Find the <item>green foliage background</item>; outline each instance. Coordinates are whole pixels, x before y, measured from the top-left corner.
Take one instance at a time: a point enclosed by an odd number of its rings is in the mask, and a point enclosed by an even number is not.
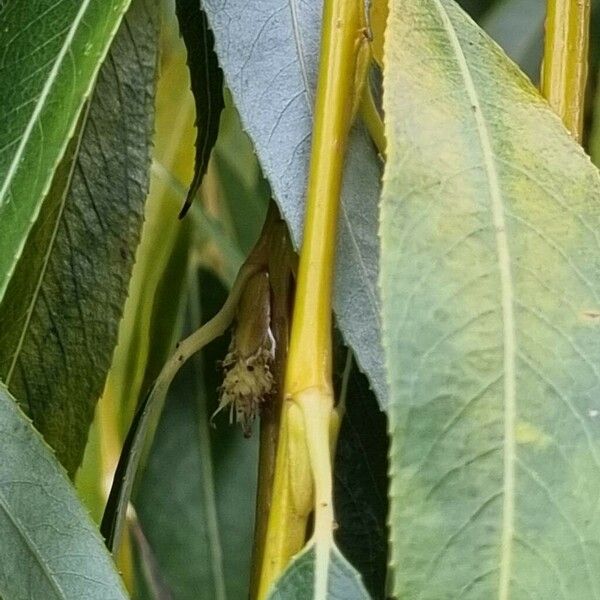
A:
[[[171,0],[86,0],[80,3],[14,2],[0,6],[0,117],[0,406],[2,437],[0,444],[0,597],[119,598],[126,596],[104,549],[63,470],[75,481],[79,497],[95,522],[100,522],[114,467],[135,409],[177,341],[217,311],[260,230],[273,194],[297,244],[300,239],[311,118],[310,103],[318,53],[320,2],[307,3],[293,22],[269,13],[264,2],[205,2],[227,85],[218,136],[199,196],[184,221],[176,219],[194,175],[195,114],[184,50]],[[392,162],[383,196],[383,310],[378,291],[380,160],[363,127],[355,127],[347,167],[336,292],[336,391],[345,390],[346,411],[335,460],[336,541],[343,555],[332,560],[331,590],[345,598],[384,598],[393,591],[406,598],[489,597],[498,590],[479,587],[498,566],[493,551],[498,529],[497,482],[488,478],[502,466],[469,471],[478,459],[496,461],[500,418],[494,395],[472,422],[456,432],[455,444],[415,475],[413,465],[429,459],[428,451],[453,415],[403,403],[412,384],[395,365],[410,365],[420,341],[446,335],[445,327],[474,308],[463,299],[427,329],[424,312],[403,328],[384,328],[398,320],[406,284],[443,253],[441,229],[449,239],[467,223],[483,186],[480,173],[465,175],[447,195],[448,209],[436,216],[441,224],[425,249],[416,246],[406,261],[394,251],[411,210],[394,212],[407,181],[425,199],[422,164],[435,165],[438,180],[452,177],[473,144],[470,129],[448,132],[418,126],[422,111],[410,121],[387,99]],[[222,413],[211,427],[220,383],[219,363],[229,346],[227,336],[211,344],[181,372],[168,397],[134,490],[126,534],[115,561],[133,598],[240,600],[247,597],[251,566],[258,437],[246,440]],[[551,320],[532,344],[544,357],[545,389],[524,373],[527,419],[520,424],[525,459],[535,462],[536,485],[528,484],[517,507],[516,527],[521,541],[514,577],[551,597],[588,598],[599,592],[589,577],[600,565],[590,539],[596,539],[597,518],[579,530],[585,508],[593,509],[597,483],[589,458],[598,451],[598,435],[581,436],[564,412],[545,404],[554,395],[575,400],[577,415],[587,411],[599,344],[560,313],[551,296],[523,285],[521,300]],[[465,43],[475,41],[480,52],[465,56],[486,107],[500,104],[509,123],[494,118],[494,141],[511,150],[546,187],[536,196],[526,189],[537,210],[523,217],[531,226],[559,238],[572,270],[561,271],[524,230],[515,235],[526,268],[548,277],[545,284],[593,307],[597,294],[597,173],[535,97],[533,89],[458,12],[451,12]],[[462,0],[462,6],[536,84],[542,52],[544,0]],[[600,162],[600,7],[594,1],[584,148]],[[430,354],[428,393],[433,397],[449,388],[450,364],[465,364],[472,340]],[[310,598],[313,567],[310,549],[294,564],[272,597]],[[425,108],[436,95],[458,98],[462,89],[439,61],[435,84],[416,102]],[[445,472],[469,472],[434,501],[428,487],[437,485]],[[480,529],[453,551],[451,524],[463,521]],[[576,213],[570,220],[549,216],[551,197],[565,198]],[[520,103],[535,105],[530,124],[511,132],[522,115],[510,112]],[[421,40],[420,52],[433,54],[449,42],[443,35]],[[465,276],[466,256],[455,273],[440,267],[434,285]],[[413,100],[433,67],[414,81],[402,70],[398,90],[413,82]],[[500,177],[504,191],[518,199],[523,181]],[[450,0],[407,2],[404,9],[451,5]],[[387,570],[390,529],[395,546],[396,577]],[[495,294],[484,286],[469,302],[484,306]],[[458,100],[452,106],[466,123],[473,109]],[[434,304],[435,288],[417,298],[423,310]],[[436,163],[445,143],[454,147],[452,161]],[[427,537],[443,519],[444,539]],[[575,272],[594,282],[588,296]],[[497,349],[486,355],[491,371],[499,359]],[[35,127],[26,130],[28,110],[33,106]],[[574,575],[563,582],[560,572],[566,563]],[[18,575],[25,564],[34,574],[26,581]],[[418,60],[405,45],[404,64]],[[414,158],[394,171],[404,153]],[[431,548],[446,548],[431,563]],[[387,357],[380,343],[382,316]],[[458,403],[445,405],[453,414],[462,410]],[[561,543],[570,538],[581,554]],[[473,504],[462,501],[467,485]],[[42,88],[53,72],[57,83]],[[561,473],[554,467],[569,454]],[[49,534],[40,515],[53,523]],[[301,49],[293,34],[304,35]],[[86,584],[92,577],[102,591]]]

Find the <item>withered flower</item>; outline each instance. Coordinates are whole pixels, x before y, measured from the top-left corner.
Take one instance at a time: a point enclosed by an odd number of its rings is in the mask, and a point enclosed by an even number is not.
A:
[[[273,392],[274,382],[271,367],[274,356],[275,344],[270,328],[270,289],[268,275],[263,272],[256,275],[249,280],[238,305],[235,328],[233,332],[228,352],[222,363],[224,370],[224,379],[220,391],[219,405],[213,416],[228,406],[230,410],[230,421],[240,423],[246,437],[250,436],[252,423],[260,411],[261,406]]]

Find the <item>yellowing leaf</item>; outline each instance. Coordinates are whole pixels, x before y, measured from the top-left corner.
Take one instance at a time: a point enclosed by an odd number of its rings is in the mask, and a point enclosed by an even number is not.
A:
[[[392,0],[385,47],[384,100],[388,152],[381,213],[381,279],[385,352],[391,395],[391,526],[394,597],[439,600],[443,598],[600,598],[600,534],[600,422],[593,417],[600,407],[600,340],[597,322],[582,317],[600,309],[600,180],[596,170],[534,88],[488,37],[450,0]],[[537,431],[544,443],[531,443]]]
[[[370,8],[370,23],[372,38],[371,47],[374,60],[378,63],[380,67],[383,67],[384,36],[388,15],[388,0],[372,0]]]

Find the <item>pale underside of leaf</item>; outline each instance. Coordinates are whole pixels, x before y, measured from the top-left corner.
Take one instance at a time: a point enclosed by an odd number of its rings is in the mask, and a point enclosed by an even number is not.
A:
[[[307,2],[268,0],[208,0],[204,6],[215,35],[217,53],[242,121],[256,148],[257,155],[297,247],[301,240],[312,125],[312,107],[317,76],[322,3],[315,0]],[[358,125],[352,133],[344,180],[339,234],[334,305],[339,326],[347,342],[352,346],[359,364],[367,375],[382,407],[388,403],[380,339],[379,301],[376,286],[378,267],[377,226],[377,200],[379,192],[380,166],[374,147],[363,128]]]
[[[450,0],[391,1],[385,50],[384,102],[388,148],[381,219],[384,344],[391,392],[391,530],[395,593],[401,597],[437,600],[444,598],[527,598],[533,593],[545,598],[600,597],[596,573],[600,563],[598,507],[600,431],[597,421],[600,383],[597,307],[600,303],[600,184],[597,172],[530,84],[464,13]]]
[[[64,472],[40,436],[30,424],[4,386],[0,384],[0,433],[3,440],[0,455],[0,530],[2,543],[0,547],[0,595],[7,599],[48,598],[64,600],[68,598],[87,598],[98,600],[126,599],[126,595],[111,559],[87,514],[80,504]]]

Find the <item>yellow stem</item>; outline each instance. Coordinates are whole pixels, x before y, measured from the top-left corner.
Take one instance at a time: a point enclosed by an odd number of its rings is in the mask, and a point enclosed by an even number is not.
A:
[[[260,443],[254,540],[250,597],[256,599],[267,532],[268,517],[271,511],[273,486],[276,466],[276,458],[281,420],[285,367],[289,342],[289,329],[291,301],[293,290],[293,275],[296,259],[285,223],[279,219],[271,234],[268,271],[272,297],[271,310],[271,328],[275,344],[275,355],[273,365],[273,374],[275,385],[275,396],[261,408],[260,429]],[[272,201],[269,210],[277,210]]]
[[[356,64],[359,51],[367,41],[365,36],[363,6],[361,0],[326,0],[324,9],[322,47],[316,103],[303,244],[301,252],[286,379],[286,389],[290,395],[314,385],[329,390],[331,379],[331,300],[336,230],[343,164],[354,103],[354,91]]]
[[[548,0],[547,7],[545,44],[541,87],[542,93],[563,121],[575,139],[581,140],[583,126],[589,38],[590,8],[591,0]]]
[[[304,545],[308,515],[315,509],[315,538],[331,536],[333,521],[331,494],[331,443],[336,431],[331,378],[332,363],[331,322],[331,303],[337,222],[344,161],[348,135],[363,83],[360,73],[367,40],[363,0],[326,0],[324,6],[321,54],[317,92],[303,245],[301,251],[284,388],[285,403],[282,416],[282,426],[277,454],[271,507],[257,597],[262,600],[291,558]]]

